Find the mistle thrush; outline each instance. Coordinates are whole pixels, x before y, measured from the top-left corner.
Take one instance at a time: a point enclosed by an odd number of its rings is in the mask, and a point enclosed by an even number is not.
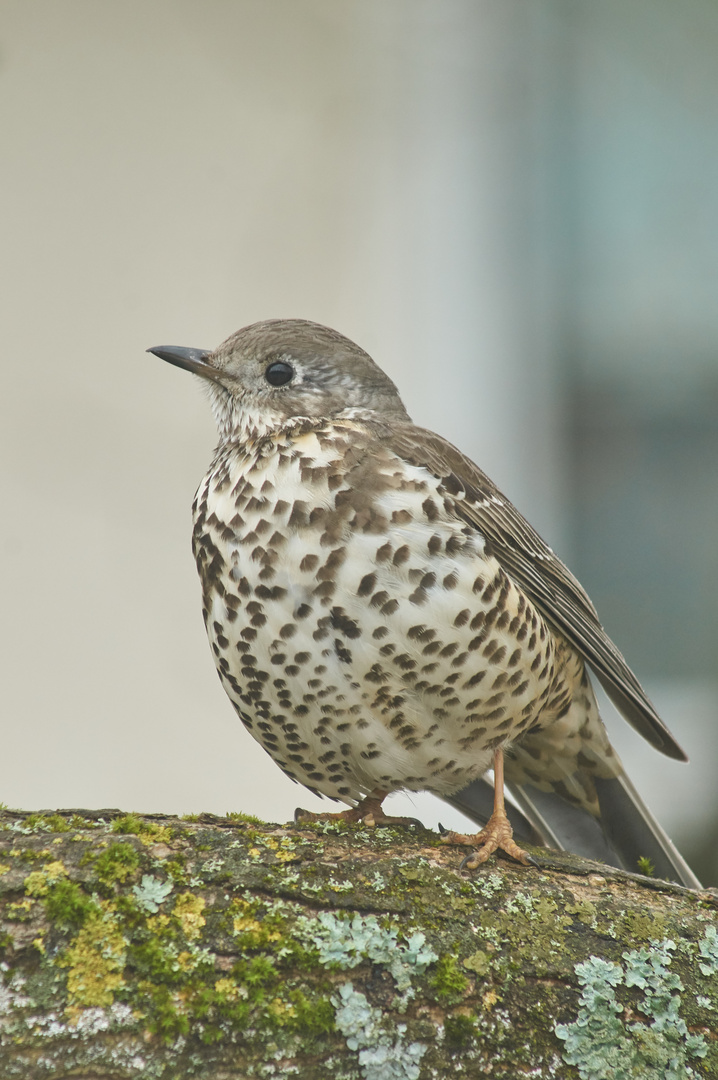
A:
[[[220,679],[241,721],[287,775],[316,793],[348,804],[347,820],[388,821],[380,806],[388,793],[401,790],[434,792],[487,826],[473,837],[450,833],[444,840],[472,847],[468,867],[482,863],[497,847],[527,862],[512,834],[633,868],[641,856],[652,860],[658,873],[695,886],[698,881],[633,789],[608,739],[586,671],[588,663],[622,714],[653,746],[677,760],[686,758],[601,625],[594,606],[577,580],[485,474],[447,440],[413,424],[392,381],[361,348],[330,328],[302,320],[274,320],[249,325],[214,350],[156,347],[151,352],[204,378],[221,440],[194,502],[193,547],[203,591],[204,620]],[[503,807],[503,774],[521,810]],[[495,782],[490,806],[484,774],[493,765]]]

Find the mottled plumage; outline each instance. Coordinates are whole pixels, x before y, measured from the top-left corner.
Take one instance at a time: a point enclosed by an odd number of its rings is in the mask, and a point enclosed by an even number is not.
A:
[[[588,662],[625,718],[654,746],[679,760],[685,757],[602,626],[582,586],[482,471],[443,438],[413,425],[392,382],[359,347],[331,329],[299,320],[260,322],[237,332],[213,353],[169,347],[150,351],[206,378],[221,441],[194,502],[193,547],[202,584],[205,625],[223,686],[243,722],[287,775],[319,794],[338,799],[375,818],[385,793],[400,789],[433,791],[478,819],[485,818],[482,775],[506,751],[505,772],[525,816],[513,814],[517,834],[630,864],[642,854],[658,861],[658,871],[697,885],[693,875],[633,791],[608,740],[584,666]]]

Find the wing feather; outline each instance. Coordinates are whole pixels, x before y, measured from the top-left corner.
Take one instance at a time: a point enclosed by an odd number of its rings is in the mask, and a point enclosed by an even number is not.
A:
[[[383,444],[412,465],[425,468],[441,481],[443,493],[453,506],[455,513],[484,536],[489,553],[495,556],[509,576],[521,587],[544,616],[584,657],[625,719],[652,745],[674,759],[687,760],[685,754],[661,719],[621,653],[603,629],[594,606],[580,583],[510,502],[475,464],[450,443],[434,433],[410,424],[397,424],[382,439]]]

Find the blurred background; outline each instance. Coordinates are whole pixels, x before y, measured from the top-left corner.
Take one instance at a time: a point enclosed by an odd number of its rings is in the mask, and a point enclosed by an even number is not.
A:
[[[354,0],[126,0],[121,4],[0,0],[2,384],[1,407],[2,727],[0,801],[25,809],[114,806],[145,811],[245,811],[284,822],[297,806],[331,809],[286,779],[242,728],[221,689],[205,639],[190,543],[190,503],[216,441],[209,409],[197,381],[144,352],[156,343],[212,347],[245,323],[268,317],[307,317],[336,327],[365,347],[396,381],[415,420],[448,436],[487,470],[584,582],[608,628],[692,759],[688,767],[663,759],[606,707],[606,721],[634,780],[707,883],[718,882],[718,71],[718,5],[709,0]],[[424,795],[393,798],[395,810],[454,825],[451,811]]]

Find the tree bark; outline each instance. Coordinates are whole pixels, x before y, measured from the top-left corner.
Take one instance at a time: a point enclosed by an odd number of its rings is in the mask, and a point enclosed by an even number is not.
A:
[[[568,856],[534,850],[542,869],[526,868],[496,857],[471,875],[459,871],[463,851],[440,845],[435,834],[421,830],[322,824],[278,827],[241,817],[129,815],[116,811],[4,812],[0,813],[0,1075],[4,1080],[130,1078],[330,1077],[334,1080],[417,1080],[432,1077],[718,1078],[718,944],[715,897]]]

